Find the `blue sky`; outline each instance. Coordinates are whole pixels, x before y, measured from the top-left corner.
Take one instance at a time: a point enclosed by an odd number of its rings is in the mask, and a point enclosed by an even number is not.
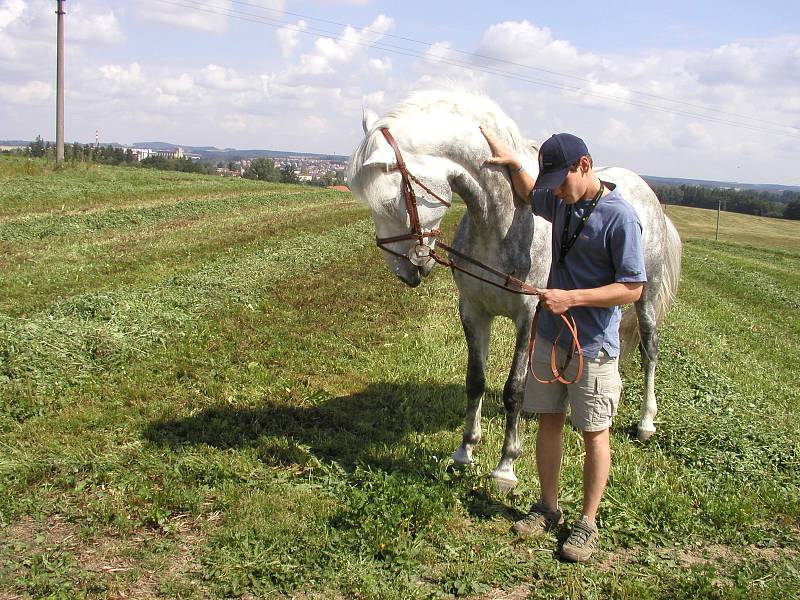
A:
[[[375,0],[67,0],[67,140],[92,141],[97,128],[103,141],[131,142],[157,140],[192,145],[348,153],[360,142],[362,105],[381,113],[415,90],[445,87],[485,93],[498,102],[531,140],[542,140],[555,131],[572,131],[586,139],[598,163],[624,166],[644,174],[737,181],[800,184],[800,22],[796,2],[582,2],[386,2]],[[53,138],[55,0],[0,0],[0,139]],[[506,61],[488,63],[486,55]]]

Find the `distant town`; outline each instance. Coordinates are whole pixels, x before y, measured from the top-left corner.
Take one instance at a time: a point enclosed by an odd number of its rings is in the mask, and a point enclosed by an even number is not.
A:
[[[264,150],[242,150],[227,148],[181,146],[158,142],[146,142],[129,145],[97,142],[91,145],[81,145],[85,148],[112,149],[128,157],[127,162],[145,163],[155,159],[178,160],[187,160],[197,163],[201,162],[212,165],[217,175],[225,177],[243,177],[256,159],[267,159],[273,162],[276,169],[282,172],[290,171],[297,182],[309,183],[323,179],[340,183],[344,183],[347,160],[347,156],[321,154]],[[0,152],[20,154],[30,150],[37,142],[18,140],[1,140],[0,145]],[[52,146],[52,142],[41,142],[45,150]]]

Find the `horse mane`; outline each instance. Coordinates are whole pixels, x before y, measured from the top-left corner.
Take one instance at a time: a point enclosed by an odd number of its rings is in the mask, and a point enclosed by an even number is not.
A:
[[[471,92],[447,90],[429,90],[416,92],[396,105],[374,123],[370,132],[365,137],[351,156],[347,170],[348,184],[357,199],[377,212],[385,212],[386,207],[382,204],[389,199],[371,197],[363,192],[365,182],[359,176],[364,162],[379,148],[386,143],[379,129],[386,127],[391,130],[398,121],[440,114],[447,117],[461,117],[466,120],[474,122],[476,130],[479,124],[500,135],[511,147],[519,151],[530,151],[530,144],[521,134],[517,126],[494,101],[482,94]],[[381,173],[376,170],[376,176]]]

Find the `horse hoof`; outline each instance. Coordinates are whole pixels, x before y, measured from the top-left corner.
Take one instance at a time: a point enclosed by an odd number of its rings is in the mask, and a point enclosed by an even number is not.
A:
[[[651,430],[641,429],[643,428],[637,428],[637,437],[638,441],[642,443],[646,443],[652,436],[655,432],[655,429]]]
[[[517,481],[513,481],[505,479],[501,479],[493,478],[494,482],[500,494],[504,495],[508,494],[514,490],[517,485]]]
[[[468,466],[472,464],[472,458],[469,452],[463,448],[460,448],[452,454],[451,458],[454,462],[456,466],[464,467]]]
[[[512,491],[517,486],[518,480],[515,474],[511,471],[506,470],[500,471],[496,470],[492,472],[492,478],[498,490],[502,494],[506,494]]]

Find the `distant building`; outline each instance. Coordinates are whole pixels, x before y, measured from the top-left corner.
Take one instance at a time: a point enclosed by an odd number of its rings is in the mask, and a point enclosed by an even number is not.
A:
[[[129,148],[139,162],[147,158],[154,157],[158,157],[172,159],[181,159],[186,156],[182,148],[179,147],[173,150],[157,150],[146,148]]]

